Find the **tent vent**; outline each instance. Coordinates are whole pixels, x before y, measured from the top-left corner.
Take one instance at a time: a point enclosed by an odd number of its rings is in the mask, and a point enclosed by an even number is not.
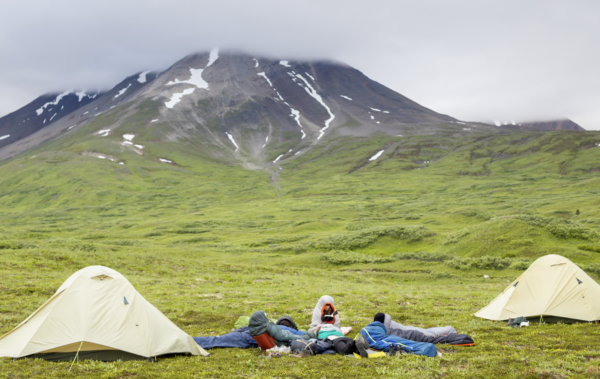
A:
[[[103,280],[108,279],[112,279],[112,277],[102,274],[94,277],[91,278],[93,279],[97,279],[102,281]]]
[[[517,286],[519,282],[520,281],[516,282],[513,286],[513,287],[517,287]]]
[[[582,284],[582,281],[577,278],[576,279],[578,283],[578,284]]]
[[[559,264],[555,264],[551,265],[551,267],[556,266],[564,265],[567,263],[557,263]]]
[[[129,303],[124,295],[124,304],[126,305],[130,304]]]

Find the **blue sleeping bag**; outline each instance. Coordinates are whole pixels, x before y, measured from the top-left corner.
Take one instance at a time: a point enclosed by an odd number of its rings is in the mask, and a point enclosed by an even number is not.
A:
[[[371,348],[381,351],[387,352],[390,348],[390,344],[402,346],[408,354],[422,355],[430,357],[435,357],[437,354],[436,346],[430,343],[417,342],[390,335],[387,335],[385,326],[380,322],[377,321],[369,324],[359,332],[364,335],[369,343]]]
[[[248,327],[243,327],[224,335],[219,336],[197,337],[193,337],[196,343],[205,349],[220,348],[255,348],[259,346],[251,335],[250,335]],[[286,330],[296,335],[301,336],[306,332],[301,332],[285,326],[279,325],[280,329]]]

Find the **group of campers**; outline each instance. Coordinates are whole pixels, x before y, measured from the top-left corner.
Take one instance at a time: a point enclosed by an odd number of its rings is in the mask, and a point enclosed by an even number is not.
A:
[[[71,275],[48,300],[20,324],[0,338],[0,357],[21,358],[41,358],[53,361],[91,359],[108,361],[123,360],[155,360],[160,357],[182,354],[209,356],[205,349],[218,348],[244,348],[259,347],[273,356],[285,352],[301,357],[317,354],[339,354],[361,358],[403,354],[414,354],[432,357],[437,355],[436,344],[471,346],[475,344],[469,336],[457,333],[452,326],[426,329],[402,325],[393,321],[389,314],[375,313],[373,321],[360,330],[355,339],[346,337],[352,328],[341,326],[340,318],[332,297],[322,296],[313,311],[311,324],[307,331],[301,331],[290,315],[271,321],[263,311],[254,312],[251,317],[241,316],[232,332],[221,336],[193,337],[183,331],[141,295],[125,277],[113,269],[102,266],[88,266]],[[511,325],[527,325],[527,318],[536,317],[545,320],[552,317],[561,322],[598,322],[600,318],[600,286],[574,263],[559,255],[547,255],[538,259],[491,302],[474,315],[487,320],[510,320]]]
[[[384,355],[413,354],[434,357],[438,354],[434,344],[473,345],[474,341],[468,335],[460,334],[451,326],[424,329],[412,326],[405,326],[392,320],[391,315],[380,313],[375,314],[373,322],[362,328],[356,339],[345,337],[353,328],[342,327],[339,315],[331,296],[322,296],[313,311],[311,324],[308,331],[300,331],[293,319],[289,316],[284,316],[272,323],[264,311],[256,311],[247,321],[247,326],[242,326],[230,333],[221,336],[195,337],[194,339],[203,349],[220,348],[246,348],[257,347],[269,351],[289,351],[296,357],[304,357],[317,354],[339,354],[364,358]]]

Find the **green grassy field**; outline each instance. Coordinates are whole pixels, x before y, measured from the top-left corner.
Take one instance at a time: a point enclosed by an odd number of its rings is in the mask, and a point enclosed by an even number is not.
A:
[[[462,137],[447,135],[353,139],[331,136],[314,149],[285,164],[275,183],[268,171],[249,171],[223,160],[210,160],[191,146],[140,140],[145,146],[144,156],[114,147],[109,139],[81,135],[64,138],[0,164],[0,333],[8,332],[41,305],[74,271],[89,265],[102,264],[123,273],[144,297],[191,336],[216,335],[230,331],[237,317],[262,309],[273,317],[289,314],[302,326],[307,328],[315,302],[325,293],[334,297],[344,325],[353,326],[352,337],[380,311],[390,314],[402,323],[426,327],[450,325],[474,338],[478,346],[467,348],[438,346],[443,358],[398,357],[373,360],[357,360],[338,356],[262,359],[256,350],[214,349],[209,358],[181,357],[160,360],[153,364],[142,362],[78,362],[69,373],[69,363],[0,359],[0,377],[284,377],[307,378],[368,377],[600,377],[599,325],[536,324],[517,330],[472,315],[495,297],[535,259],[546,254],[560,254],[572,260],[597,280],[600,275],[600,156],[600,132],[511,133]],[[87,151],[114,157],[125,165],[88,156]],[[386,152],[375,162],[367,160],[384,147]],[[158,157],[172,159],[175,165],[160,164]]]

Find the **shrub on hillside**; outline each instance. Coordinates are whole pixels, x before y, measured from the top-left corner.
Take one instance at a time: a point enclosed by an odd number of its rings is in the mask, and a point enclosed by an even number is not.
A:
[[[445,261],[445,264],[450,267],[453,268],[466,271],[472,268],[481,269],[492,269],[499,270],[507,268],[512,264],[512,260],[508,258],[492,257],[486,256],[488,257],[464,258],[459,258],[457,257],[450,260]]]
[[[306,238],[306,235],[302,235],[298,236],[275,236],[256,241],[246,243],[242,244],[249,247],[257,247],[265,245],[277,244],[295,242]]]
[[[334,250],[348,250],[365,247],[375,242],[380,237],[386,235],[411,242],[420,240],[433,234],[429,229],[423,226],[384,226],[367,229],[359,232],[350,233],[343,235],[337,235],[320,239],[310,243],[311,247],[319,249]]]
[[[367,221],[360,221],[358,222],[350,223],[346,225],[345,229],[349,231],[355,231],[362,230],[370,228],[371,228],[375,225],[371,222]]]
[[[321,256],[321,258],[333,264],[338,265],[347,265],[361,263],[387,263],[395,261],[395,257],[378,257],[361,254],[350,251],[331,251]]]
[[[26,246],[22,243],[18,242],[12,242],[2,241],[4,242],[0,242],[0,250],[5,249],[12,249],[16,250],[17,249],[21,249],[25,247]]]
[[[396,253],[392,256],[398,260],[415,260],[427,262],[440,262],[451,259],[451,257],[447,255],[438,253],[418,252],[407,252],[403,253]]]
[[[466,236],[470,234],[471,232],[470,228],[467,227],[460,230],[454,233],[448,235],[446,239],[443,244],[445,245],[455,243],[457,243],[459,239]]]
[[[585,272],[589,274],[591,273],[596,275],[599,276],[600,276],[600,265],[598,264],[592,264],[588,265],[585,265],[581,266],[581,269]]]
[[[600,253],[600,246],[586,245],[578,245],[577,248],[581,250],[593,252]]]
[[[489,212],[474,210],[466,210],[460,213],[463,214],[461,215],[468,217],[474,217],[486,221],[492,218],[491,214],[487,213]]]
[[[556,237],[566,239],[581,239],[593,241],[600,239],[600,234],[594,230],[573,221],[559,218],[546,217],[535,215],[516,215],[512,217],[526,222],[533,226],[543,227]]]

